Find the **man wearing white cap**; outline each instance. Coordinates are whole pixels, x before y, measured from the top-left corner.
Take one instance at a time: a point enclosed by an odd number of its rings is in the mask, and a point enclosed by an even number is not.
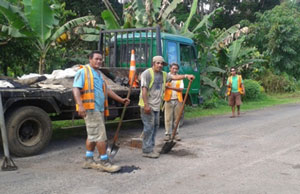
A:
[[[152,62],[152,67],[144,71],[141,75],[141,90],[139,104],[141,108],[141,118],[144,126],[143,131],[144,136],[143,139],[143,145],[142,149],[144,157],[153,158],[158,158],[160,154],[154,150],[156,132],[159,127],[160,113],[161,104],[165,88],[166,82],[172,80],[181,80],[185,78],[191,80],[195,79],[193,75],[174,75],[168,74],[162,70],[163,66],[168,64],[164,60],[162,56],[154,56]]]

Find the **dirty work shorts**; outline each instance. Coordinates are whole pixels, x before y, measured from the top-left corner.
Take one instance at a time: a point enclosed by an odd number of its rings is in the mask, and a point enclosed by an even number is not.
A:
[[[101,112],[86,112],[86,117],[84,118],[86,126],[87,134],[87,139],[91,142],[99,142],[106,141],[107,139],[106,131],[104,123],[104,114]]]
[[[228,99],[229,105],[229,106],[233,106],[237,105],[238,106],[242,104],[241,98],[241,94],[238,92],[236,93],[231,93]]]

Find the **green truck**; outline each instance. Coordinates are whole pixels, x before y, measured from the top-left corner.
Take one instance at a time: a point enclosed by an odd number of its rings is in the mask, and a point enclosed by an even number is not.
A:
[[[197,59],[197,52],[193,40],[179,35],[174,35],[162,32],[160,32],[160,27],[153,27],[149,28],[128,29],[116,30],[105,30],[100,32],[100,39],[98,45],[98,49],[102,52],[105,57],[105,67],[100,70],[108,77],[121,85],[128,86],[128,75],[130,64],[131,49],[135,50],[135,55],[137,74],[139,75],[147,68],[151,67],[151,61],[153,56],[160,55],[164,57],[165,61],[169,64],[174,62],[180,65],[179,74],[192,74],[196,77],[192,84],[189,94],[188,104],[193,105],[199,104],[200,90],[200,68]],[[132,104],[128,108],[133,110],[127,111],[126,117],[127,119],[132,118],[139,117],[139,111],[137,108],[139,93],[140,88],[134,88],[131,97]],[[164,71],[169,72],[169,67],[165,65]],[[188,84],[188,80],[184,80],[185,84],[185,91]]]

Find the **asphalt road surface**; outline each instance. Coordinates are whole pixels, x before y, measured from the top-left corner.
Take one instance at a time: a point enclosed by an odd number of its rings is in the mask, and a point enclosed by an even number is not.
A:
[[[229,118],[229,115],[202,118],[198,119],[186,120],[184,125],[180,130],[182,141],[177,143],[170,153],[163,155],[158,159],[150,159],[142,157],[141,150],[128,146],[131,137],[137,137],[141,131],[141,127],[123,130],[121,136],[122,146],[115,158],[115,163],[124,167],[124,172],[113,174],[81,169],[85,150],[84,145],[85,137],[75,137],[71,135],[63,139],[52,140],[50,144],[44,152],[39,155],[25,158],[12,158],[20,169],[9,172],[0,170],[0,193],[17,194],[64,193],[68,194],[121,193],[139,194],[144,193],[162,194],[166,193],[179,194],[266,194],[300,194],[300,104],[291,104],[253,111],[243,112],[240,118]],[[157,133],[157,150],[163,146],[163,127]],[[1,161],[4,155],[0,152]]]

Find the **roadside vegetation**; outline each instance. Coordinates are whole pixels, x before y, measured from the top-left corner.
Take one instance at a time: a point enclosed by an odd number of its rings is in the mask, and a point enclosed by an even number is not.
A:
[[[258,100],[248,101],[244,101],[241,107],[241,110],[242,114],[246,111],[252,110],[256,110],[265,108],[278,105],[297,103],[300,103],[300,91],[298,91],[294,93],[272,94],[268,95]],[[220,115],[231,114],[231,107],[229,107],[226,101],[218,101],[213,103],[210,108],[203,108],[204,104],[198,107],[186,107],[185,112],[185,118],[188,119],[200,117],[213,116]]]

